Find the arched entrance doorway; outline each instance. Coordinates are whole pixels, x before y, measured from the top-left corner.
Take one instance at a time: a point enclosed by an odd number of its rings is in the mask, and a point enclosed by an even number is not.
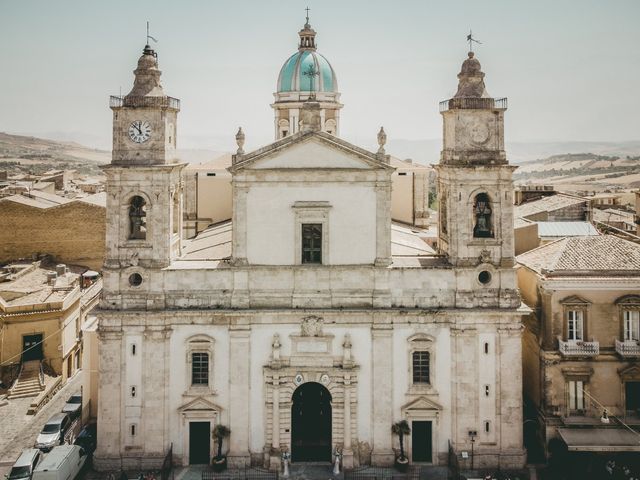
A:
[[[331,461],[332,448],[331,439],[332,417],[331,394],[323,385],[313,382],[308,382],[298,387],[293,393],[291,418],[292,430],[292,461]]]

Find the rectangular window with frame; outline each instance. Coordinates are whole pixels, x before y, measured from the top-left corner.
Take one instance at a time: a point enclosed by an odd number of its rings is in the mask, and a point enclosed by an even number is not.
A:
[[[322,224],[302,224],[302,264],[322,264]]]
[[[430,352],[426,351],[416,351],[412,353],[412,359],[413,381],[414,384],[430,384]]]
[[[636,310],[626,310],[623,312],[624,326],[624,341],[640,341],[640,311]]]
[[[572,341],[584,341],[584,330],[583,311],[579,310],[569,310],[567,313],[567,340]]]
[[[209,353],[195,352],[192,355],[192,385],[207,386],[209,383]]]
[[[568,381],[569,399],[569,409],[571,413],[584,413],[585,404],[584,403],[584,382],[576,380],[576,381]]]

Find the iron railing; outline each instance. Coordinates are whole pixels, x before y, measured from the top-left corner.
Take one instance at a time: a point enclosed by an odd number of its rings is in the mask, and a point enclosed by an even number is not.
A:
[[[246,467],[248,468],[229,470],[222,472],[216,472],[212,470],[204,470],[201,475],[202,480],[278,480],[279,476],[278,472],[255,467]]]
[[[581,341],[564,341],[560,338],[558,338],[560,354],[570,357],[573,356],[595,356],[599,355],[599,341],[593,341],[589,342]]]
[[[110,96],[110,100],[109,104],[110,108],[131,107],[148,107],[169,108],[179,110],[180,108],[180,101],[179,99],[167,96],[156,97],[146,96],[134,96],[129,95],[125,96]]]
[[[495,98],[459,97],[457,98],[453,98],[439,102],[440,112],[447,111],[453,109],[482,109],[505,110],[507,109],[507,99],[506,97],[494,99]]]
[[[409,465],[407,473],[401,473],[397,470],[393,468],[375,467],[365,466],[353,469],[344,469],[344,480],[418,480],[420,477],[421,469],[419,465]]]

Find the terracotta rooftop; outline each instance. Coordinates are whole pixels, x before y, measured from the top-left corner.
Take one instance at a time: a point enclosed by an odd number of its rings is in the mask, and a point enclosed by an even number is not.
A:
[[[563,194],[556,194],[533,201],[522,204],[515,207],[514,212],[514,217],[525,218],[543,212],[549,212],[565,208],[570,206],[587,202],[587,199]]]
[[[519,263],[538,273],[548,276],[577,276],[586,275],[609,276],[640,276],[640,245],[611,235],[602,235],[598,236],[570,237],[555,241],[525,253],[516,258]]]

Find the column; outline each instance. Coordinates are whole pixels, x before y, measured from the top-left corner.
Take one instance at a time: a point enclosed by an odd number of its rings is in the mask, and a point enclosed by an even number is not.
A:
[[[525,462],[525,452],[522,441],[523,435],[522,388],[522,369],[513,367],[513,365],[521,365],[522,359],[522,351],[520,317],[516,315],[510,328],[499,329],[499,390],[498,419],[500,427],[498,440],[500,447],[500,465],[506,468],[522,468]]]
[[[376,257],[375,264],[378,266],[387,266],[391,264],[391,182],[378,182],[375,187],[376,197]]]
[[[121,468],[121,427],[123,415],[121,408],[122,389],[127,387],[121,383],[122,334],[121,330],[106,330],[101,326],[98,331],[99,352],[98,403],[98,411],[97,415],[99,423],[97,449],[94,455],[94,468],[99,471],[117,470]]]
[[[230,468],[242,468],[250,464],[249,444],[250,418],[249,398],[250,376],[249,366],[250,360],[250,325],[232,325],[230,328],[229,369],[231,373],[229,377],[229,425],[231,432],[229,443],[228,463]]]
[[[279,381],[277,376],[274,376],[273,382],[272,393],[273,410],[272,421],[272,448],[275,450],[279,450],[280,446],[280,423],[279,388]]]
[[[247,202],[248,186],[243,182],[236,182],[232,182],[233,194],[232,217],[233,221],[232,242],[232,258],[234,263],[238,265],[243,265],[247,263],[247,245],[246,232],[247,210]]]
[[[342,452],[343,456],[342,460],[343,468],[353,468],[354,464],[354,457],[352,447],[351,415],[351,375],[344,375],[344,429],[343,450]]]
[[[167,337],[163,326],[158,327],[147,327],[144,332],[144,344],[139,352],[143,355],[141,384],[138,388],[142,397],[142,424],[139,432],[143,433],[144,456],[141,460],[141,467],[151,469],[160,467],[169,447],[170,441],[168,437],[169,432],[165,430],[165,397],[169,376],[165,369],[165,342]]]
[[[392,381],[392,328],[390,324],[374,325],[372,332],[372,405],[373,414],[372,433],[373,448],[371,459],[372,465],[381,466],[394,464],[394,453],[392,449],[392,441],[391,426],[393,422],[392,395],[393,386]]]

